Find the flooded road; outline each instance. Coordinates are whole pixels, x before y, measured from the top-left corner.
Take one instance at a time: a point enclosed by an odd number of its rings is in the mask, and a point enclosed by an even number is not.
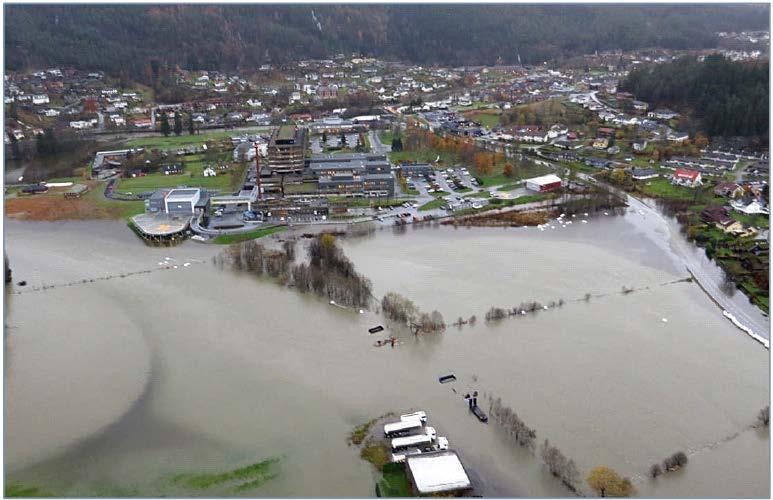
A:
[[[478,325],[415,338],[405,331],[394,331],[403,342],[394,348],[376,348],[366,328],[386,322],[376,313],[357,314],[261,279],[216,268],[210,259],[220,248],[189,242],[173,249],[145,247],[121,222],[6,223],[6,243],[15,278],[30,284],[7,295],[5,436],[7,477],[62,495],[219,495],[228,491],[182,489],[169,478],[180,472],[221,471],[278,456],[279,475],[245,496],[374,496],[373,472],[345,442],[351,427],[392,410],[425,409],[433,426],[451,442],[488,496],[564,496],[568,493],[531,454],[505,441],[494,424],[481,425],[468,413],[460,394],[472,388],[499,397],[537,431],[538,443],[547,438],[576,462],[583,478],[596,465],[607,465],[633,478],[641,496],[768,496],[769,477],[768,434],[750,428],[759,409],[768,404],[768,351],[733,327],[695,284],[680,282],[687,272],[652,235],[659,230],[628,216],[595,219],[556,230],[424,228],[397,235],[387,228],[367,238],[342,240],[342,246],[359,271],[371,279],[376,297],[393,290],[412,298],[422,310],[439,309],[449,324],[458,316],[478,315]],[[564,307],[490,325],[482,321],[488,307],[565,299]],[[650,465],[681,449],[690,455],[688,468],[653,482],[644,477]],[[30,287],[82,281],[88,282],[32,292]],[[457,375],[455,384],[439,385],[436,377],[449,373]],[[643,290],[621,295],[623,285]]]

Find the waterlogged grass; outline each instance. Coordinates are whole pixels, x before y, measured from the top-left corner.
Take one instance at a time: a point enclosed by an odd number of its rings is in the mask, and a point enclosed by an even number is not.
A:
[[[354,428],[347,438],[347,443],[350,445],[358,445],[362,444],[370,429],[373,425],[378,419],[376,418]]]
[[[376,443],[371,441],[367,441],[362,449],[360,454],[361,458],[375,466],[379,471],[383,470],[384,466],[389,463],[391,459],[390,452],[385,443],[381,442]]]
[[[406,473],[404,464],[394,463],[389,463],[384,466],[382,473],[383,477],[378,483],[378,489],[381,497],[411,497],[410,486]]]
[[[232,486],[232,491],[239,492],[256,488],[275,477],[279,474],[274,470],[279,462],[279,458],[269,458],[269,459],[225,472],[221,473],[186,474],[179,474],[173,477],[173,482],[192,489],[205,489],[230,483],[239,483]]]
[[[231,234],[221,235],[214,238],[213,242],[217,244],[229,244],[242,242],[259,238],[278,232],[282,231],[286,229],[284,226],[275,226],[275,227],[255,229],[256,230],[238,234]]]
[[[20,483],[10,481],[6,481],[4,492],[4,496],[7,498],[19,498],[26,497],[31,498],[52,497],[55,495],[44,491],[35,486],[24,485]]]

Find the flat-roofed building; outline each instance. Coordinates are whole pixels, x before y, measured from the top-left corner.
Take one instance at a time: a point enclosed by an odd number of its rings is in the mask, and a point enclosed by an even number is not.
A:
[[[424,496],[450,494],[462,494],[472,489],[472,484],[459,458],[455,452],[449,450],[406,457],[406,471],[414,494]]]
[[[195,213],[196,206],[200,198],[201,194],[200,189],[187,188],[185,189],[173,189],[167,194],[164,200],[165,208],[165,212],[170,215],[191,215]]]
[[[268,158],[268,166],[272,173],[284,174],[293,173],[299,174],[303,172],[306,144],[306,133],[305,129],[295,127],[291,125],[283,125],[276,129],[273,133],[270,139],[267,150]]]

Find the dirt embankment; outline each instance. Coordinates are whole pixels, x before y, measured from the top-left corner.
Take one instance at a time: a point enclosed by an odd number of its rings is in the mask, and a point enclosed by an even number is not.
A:
[[[462,219],[455,219],[443,221],[442,224],[462,225],[467,226],[512,227],[531,226],[535,226],[546,223],[557,215],[556,210],[534,210],[530,211],[489,212],[478,215],[467,216]]]
[[[99,219],[119,219],[125,217],[129,211],[136,208],[124,202],[111,202],[102,198],[101,186],[96,183],[88,182],[89,191],[85,194],[78,198],[67,198],[63,195],[68,189],[53,188],[44,194],[32,195],[19,195],[5,199],[4,204],[6,216],[23,220],[44,221]]]

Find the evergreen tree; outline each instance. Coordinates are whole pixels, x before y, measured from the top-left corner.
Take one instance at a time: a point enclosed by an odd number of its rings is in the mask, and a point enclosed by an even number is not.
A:
[[[182,132],[183,129],[182,124],[181,112],[179,110],[175,112],[174,121],[174,131],[175,135],[180,136]]]
[[[342,130],[339,138],[342,149],[343,148],[345,148],[347,144],[346,140],[346,136],[344,132]]]
[[[190,112],[188,115],[188,131],[190,135],[194,135],[195,133],[195,127],[192,114]]]
[[[54,132],[52,128],[46,128],[43,134],[38,135],[36,144],[38,153],[44,156],[56,154],[57,152],[57,141]]]
[[[20,148],[17,139],[13,133],[11,133],[10,136],[11,147],[11,151],[12,159],[19,159],[20,157]]]
[[[160,130],[162,134],[167,138],[170,134],[171,130],[170,126],[166,112],[163,112],[161,116],[161,121]]]

